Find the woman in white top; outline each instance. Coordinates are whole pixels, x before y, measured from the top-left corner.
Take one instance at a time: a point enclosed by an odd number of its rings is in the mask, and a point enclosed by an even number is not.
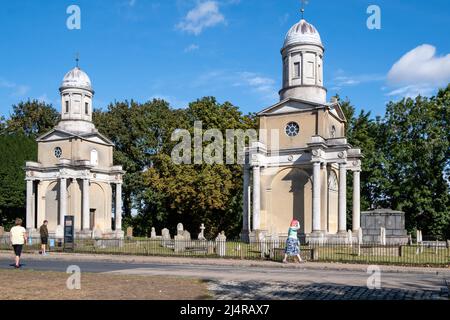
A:
[[[20,268],[20,258],[22,251],[23,246],[26,242],[27,238],[26,234],[26,230],[22,225],[22,219],[18,218],[15,221],[15,226],[11,228],[10,233],[11,242],[14,250],[15,256],[15,268]]]

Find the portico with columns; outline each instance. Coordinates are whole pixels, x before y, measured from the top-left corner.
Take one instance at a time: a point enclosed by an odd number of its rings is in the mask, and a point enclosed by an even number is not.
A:
[[[26,228],[32,235],[42,224],[44,220],[48,220],[49,233],[53,236],[61,236],[65,216],[70,215],[75,217],[75,229],[77,237],[91,237],[94,230],[100,232],[104,238],[123,238],[122,223],[122,179],[124,172],[121,166],[113,166],[113,143],[106,137],[97,131],[92,121],[92,100],[94,93],[89,77],[77,66],[67,73],[63,80],[60,90],[62,102],[61,113],[61,120],[55,128],[38,138],[38,162],[27,162],[25,167],[27,188],[26,201]]]
[[[324,50],[320,35],[314,26],[302,19],[290,29],[286,36],[281,52],[283,61],[283,83],[280,92],[280,102],[263,110],[258,113],[260,128],[259,140],[246,149],[246,160],[243,170],[243,238],[257,231],[270,234],[286,235],[292,218],[299,220],[301,226],[300,233],[306,239],[340,239],[347,234],[347,174],[353,174],[352,230],[356,233],[360,227],[360,178],[362,154],[360,150],[349,145],[345,136],[346,118],[337,99],[326,100],[327,91],[323,84]]]

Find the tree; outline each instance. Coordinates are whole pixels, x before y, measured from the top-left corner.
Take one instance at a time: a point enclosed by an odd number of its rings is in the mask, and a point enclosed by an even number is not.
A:
[[[448,181],[445,176],[445,172],[448,168],[450,163],[450,123],[449,119],[450,97],[450,86],[440,91],[437,96],[429,99],[419,96],[413,100],[409,98],[396,103],[389,103],[387,107],[386,120],[387,141],[385,147],[385,151],[389,165],[386,170],[391,181],[388,191],[388,200],[393,208],[405,211],[408,230],[420,229],[430,236],[442,238],[449,233],[450,225],[450,194]]]
[[[133,101],[118,102],[109,105],[107,111],[103,112],[99,110],[94,111],[93,120],[98,130],[110,138],[115,145],[114,156],[114,162],[122,166],[126,173],[124,177],[123,196],[124,211],[125,217],[124,224],[131,223],[132,217],[132,209],[137,208],[138,212],[145,211],[145,205],[142,201],[144,188],[142,173],[153,166],[153,157],[162,152],[169,152],[171,144],[170,137],[173,130],[178,127],[179,117],[178,112],[171,109],[168,103],[162,100],[154,99],[155,100],[140,104]]]
[[[26,136],[35,138],[51,130],[58,122],[60,118],[60,115],[57,110],[53,108],[51,104],[47,104],[36,100],[29,100],[26,102],[21,102],[16,105],[13,105],[13,112],[10,117],[6,122],[6,131],[9,133],[18,133],[23,134]]]
[[[20,134],[14,134],[6,135],[0,135],[0,150],[8,152],[0,152],[0,182],[0,223],[7,226],[11,225],[16,217],[25,218],[26,187],[25,180],[25,173],[23,169],[26,161],[36,161],[37,147],[34,139],[25,136]]]
[[[237,237],[241,229],[242,203],[242,167],[237,164],[175,164],[168,153],[161,153],[155,157],[155,165],[145,173],[145,180],[147,188],[146,199],[155,201],[158,205],[152,218],[153,226],[161,228],[169,226],[173,228],[178,222],[182,222],[187,229],[195,232],[203,222],[207,227],[207,236],[212,237],[222,230],[232,237]],[[206,97],[190,104],[188,109],[184,111],[186,121],[181,129],[192,131],[195,121],[201,121],[203,130],[218,129],[225,138],[227,129],[246,129],[255,128],[256,122],[252,116],[243,116],[237,107],[228,102],[220,104],[212,97]]]

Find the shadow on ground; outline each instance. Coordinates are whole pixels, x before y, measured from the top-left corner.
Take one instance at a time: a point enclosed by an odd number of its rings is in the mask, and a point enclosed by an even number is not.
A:
[[[215,299],[224,300],[234,299],[255,300],[442,300],[449,299],[441,295],[439,291],[421,290],[410,290],[386,288],[375,289],[371,289],[361,286],[350,286],[326,283],[317,283],[304,285],[292,283],[280,282],[274,282],[266,283],[254,281],[208,281],[208,289],[215,295]]]

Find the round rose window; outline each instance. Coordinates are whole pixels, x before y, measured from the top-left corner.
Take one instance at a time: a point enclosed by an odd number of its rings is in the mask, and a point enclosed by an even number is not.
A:
[[[290,137],[294,137],[298,135],[299,133],[299,125],[295,122],[291,122],[287,124],[285,130],[286,134]]]

